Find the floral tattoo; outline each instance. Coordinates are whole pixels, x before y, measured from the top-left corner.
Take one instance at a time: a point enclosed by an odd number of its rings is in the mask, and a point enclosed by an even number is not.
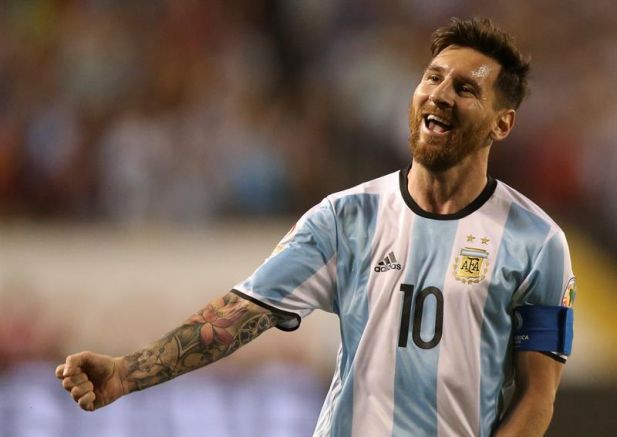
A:
[[[184,324],[201,324],[200,336],[204,345],[208,346],[214,342],[228,346],[233,343],[234,338],[229,329],[235,327],[237,321],[245,315],[248,310],[242,301],[226,305],[223,298],[219,298],[207,305],[207,307],[187,320]]]
[[[230,292],[222,298],[216,299],[184,322],[181,326],[167,334],[160,340],[141,350],[125,357],[128,372],[123,381],[129,391],[140,390],[168,380],[187,372],[209,364],[233,352],[282,320],[279,316]]]

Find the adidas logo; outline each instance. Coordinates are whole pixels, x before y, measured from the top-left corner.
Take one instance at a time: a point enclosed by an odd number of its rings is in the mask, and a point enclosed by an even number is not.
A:
[[[397,260],[393,252],[390,252],[387,256],[374,267],[374,271],[378,273],[381,272],[385,272],[391,270],[401,270],[401,264],[397,262]]]

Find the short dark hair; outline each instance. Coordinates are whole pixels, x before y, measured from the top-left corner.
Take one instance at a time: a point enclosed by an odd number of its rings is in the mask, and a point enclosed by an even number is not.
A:
[[[460,19],[453,16],[448,25],[439,28],[433,32],[431,40],[431,51],[433,57],[437,56],[440,52],[452,45],[472,48],[496,60],[502,67],[495,84],[499,102],[502,106],[517,109],[528,92],[527,76],[530,68],[529,58],[525,57],[516,46],[511,36],[495,26],[490,19],[484,18]]]

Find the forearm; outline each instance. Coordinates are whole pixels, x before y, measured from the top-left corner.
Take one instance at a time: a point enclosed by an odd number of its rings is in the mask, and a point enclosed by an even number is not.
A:
[[[520,351],[515,354],[516,386],[513,400],[504,418],[495,433],[495,437],[520,436],[542,436],[547,430],[553,415],[553,407],[558,386],[563,368],[563,364],[540,352],[528,351]]]
[[[216,300],[159,340],[136,352],[116,360],[125,393],[144,389],[219,360],[255,338],[278,322],[277,317],[266,310],[231,293]]]
[[[525,437],[543,436],[549,426],[553,413],[553,400],[542,396],[529,393],[514,397],[514,401],[501,424],[499,426],[495,433],[495,437],[504,437],[527,436]]]

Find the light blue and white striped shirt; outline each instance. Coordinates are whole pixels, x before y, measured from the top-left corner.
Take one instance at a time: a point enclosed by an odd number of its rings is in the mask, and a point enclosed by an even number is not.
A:
[[[408,193],[406,169],[327,197],[303,216],[266,261],[249,279],[235,287],[239,294],[292,316],[278,327],[293,330],[314,308],[336,313],[340,319],[341,341],[335,374],[316,427],[315,436],[489,436],[497,424],[513,382],[512,361],[513,308],[522,305],[561,305],[573,276],[568,249],[563,232],[539,207],[504,183],[491,179],[475,201],[456,214],[436,215],[421,210]]]

